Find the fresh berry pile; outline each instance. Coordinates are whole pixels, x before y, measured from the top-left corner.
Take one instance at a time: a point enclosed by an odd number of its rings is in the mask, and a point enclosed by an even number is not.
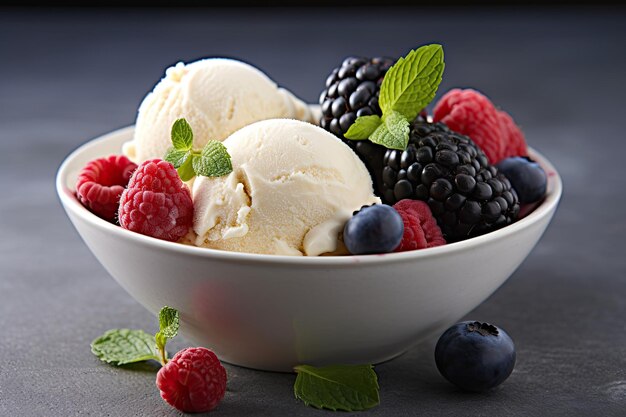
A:
[[[425,110],[435,97],[444,72],[443,50],[440,45],[425,45],[397,59],[378,57],[347,57],[329,73],[320,96],[321,117],[319,125],[346,143],[364,163],[372,178],[374,192],[382,203],[357,210],[347,221],[340,236],[348,252],[354,255],[387,253],[430,248],[479,236],[509,225],[533,210],[546,195],[547,179],[543,168],[529,158],[525,137],[510,115],[497,107],[484,95],[474,89],[451,89],[435,103],[431,119]],[[79,175],[76,195],[87,208],[108,221],[117,221],[125,229],[167,241],[180,241],[192,231],[194,213],[191,192],[185,183],[196,175],[221,176],[232,172],[230,156],[221,142],[211,141],[201,150],[193,149],[193,132],[185,119],[179,119],[172,126],[172,146],[163,158],[145,161],[138,167],[124,156],[114,156],[90,162]]]
[[[508,113],[498,109],[486,96],[472,89],[452,89],[435,104],[431,123],[424,109],[435,95],[443,70],[443,53],[431,44],[412,52],[389,67],[389,61],[348,58],[330,73],[320,99],[322,109],[321,126],[346,142],[362,160],[372,176],[375,192],[385,204],[392,205],[403,216],[404,236],[396,248],[387,249],[391,230],[385,223],[389,217],[381,218],[379,227],[370,223],[376,220],[370,216],[368,222],[355,221],[358,213],[346,225],[344,236],[350,243],[347,247],[352,254],[370,253],[354,243],[354,236],[367,236],[363,240],[377,253],[421,249],[464,240],[496,230],[514,222],[534,208],[546,193],[546,176],[540,166],[527,157],[528,151],[524,135]],[[362,114],[354,111],[352,104],[366,105],[364,101],[351,98],[368,85],[375,97]],[[372,78],[376,75],[376,89],[364,78],[354,78],[355,73],[375,64],[381,65],[376,71],[371,69]],[[405,200],[426,203],[414,206],[410,221]],[[418,222],[432,217],[438,227],[434,229],[428,221],[417,228]],[[379,245],[372,243],[371,230],[378,230]],[[425,235],[430,230],[436,237],[432,245]]]

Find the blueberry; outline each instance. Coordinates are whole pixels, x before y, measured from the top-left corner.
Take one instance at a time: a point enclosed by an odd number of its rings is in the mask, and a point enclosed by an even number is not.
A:
[[[510,157],[499,162],[496,166],[500,172],[504,174],[510,181],[518,196],[520,203],[525,204],[536,202],[542,199],[546,193],[547,183],[547,179],[545,173],[539,164],[526,157]]]
[[[355,255],[362,254],[370,254],[385,253],[393,251],[401,242],[404,231],[404,224],[402,219],[398,212],[390,206],[386,205],[378,204],[365,207],[355,213],[347,222],[344,228],[343,236],[345,245],[350,253]]]
[[[442,375],[449,381],[465,391],[484,391],[492,388],[502,383],[511,373],[515,364],[516,355],[513,341],[505,331],[490,324],[473,321],[466,321],[454,325],[444,332],[437,342],[435,353],[436,365]]]

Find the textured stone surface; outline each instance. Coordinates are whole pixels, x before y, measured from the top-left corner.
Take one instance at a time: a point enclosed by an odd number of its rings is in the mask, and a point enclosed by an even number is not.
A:
[[[626,297],[624,155],[623,98],[626,94],[623,76],[626,70],[624,10],[600,13],[591,9],[560,11],[549,9],[451,12],[443,10],[353,12],[348,10],[297,12],[176,10],[128,11],[24,11],[4,9],[0,14],[0,213],[0,321],[3,331],[0,341],[0,416],[132,415],[179,415],[161,401],[155,386],[155,368],[139,365],[134,372],[101,364],[89,351],[89,341],[113,326],[156,330],[156,320],[120,288],[91,255],[62,211],[53,187],[54,173],[66,154],[88,139],[133,122],[137,105],[170,63],[206,56],[234,56],[252,63],[308,101],[316,101],[327,72],[348,54],[386,54],[395,57],[422,43],[437,41],[445,45],[447,67],[442,89],[473,85],[509,111],[524,128],[529,143],[549,157],[561,172],[566,190],[554,221],[535,250],[500,290],[467,317],[501,324],[513,337],[518,348],[518,363],[510,379],[492,393],[473,395],[458,392],[438,375],[433,360],[434,339],[377,368],[381,387],[381,405],[366,415],[400,415],[619,416],[626,410]],[[292,398],[293,375],[260,372],[228,365],[228,392],[214,415],[321,415]],[[185,347],[185,339],[177,339],[170,350]]]

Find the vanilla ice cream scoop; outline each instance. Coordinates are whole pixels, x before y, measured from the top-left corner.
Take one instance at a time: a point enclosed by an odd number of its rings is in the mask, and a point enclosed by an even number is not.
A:
[[[180,63],[166,70],[166,75],[145,98],[139,108],[133,140],[124,144],[123,151],[132,161],[139,163],[152,158],[163,158],[167,150],[171,145],[171,127],[175,120],[184,117],[192,127],[194,134],[194,148],[201,149],[210,139],[222,141],[238,129],[257,121],[273,118],[291,118],[314,122],[314,115],[307,104],[301,101],[288,91],[279,87],[261,71],[245,63],[231,59],[214,58],[201,60],[188,64]]]
[[[381,202],[374,194],[371,179],[365,166],[351,149],[332,134],[314,125],[296,120],[274,119],[257,122],[237,131],[223,142],[231,157],[233,170],[229,175],[215,178],[197,177],[193,185],[194,215],[194,230],[197,235],[196,246],[248,253],[313,256],[335,251],[340,233],[353,212],[365,205]]]

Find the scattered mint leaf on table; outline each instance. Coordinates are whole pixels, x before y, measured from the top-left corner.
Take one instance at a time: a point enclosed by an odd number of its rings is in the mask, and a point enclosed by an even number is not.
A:
[[[376,407],[379,403],[379,388],[376,374],[372,365],[335,365],[317,368],[309,365],[299,365],[294,368],[297,373],[294,389],[295,396],[306,404],[322,409],[349,411],[358,411]]]
[[[193,144],[193,135],[192,128],[184,118],[175,121],[172,127],[171,134],[171,139],[173,147],[169,148],[164,156],[164,160],[171,163],[176,169],[182,181],[190,181],[194,176],[199,175],[210,177],[217,177],[226,175],[232,171],[232,164],[230,156],[226,148],[220,141],[210,140],[200,152],[192,148]]]
[[[113,329],[108,331],[96,339],[91,344],[91,351],[99,358],[103,361],[115,365],[121,365],[150,360],[159,360],[155,347],[155,338],[151,335],[141,330],[119,329]]]
[[[160,330],[153,336],[141,330],[119,329],[113,329],[106,332],[91,343],[91,351],[101,360],[113,365],[121,365],[150,360],[155,360],[164,365],[168,362],[167,353],[165,349],[166,342],[176,336],[179,328],[179,312],[175,309],[165,306],[160,310],[159,315]]]
[[[167,353],[165,349],[168,340],[169,340],[176,336],[179,328],[179,315],[178,311],[165,305],[159,312],[159,320],[160,330],[156,333],[154,337],[160,357],[159,358],[160,362],[164,365],[168,362]]]

